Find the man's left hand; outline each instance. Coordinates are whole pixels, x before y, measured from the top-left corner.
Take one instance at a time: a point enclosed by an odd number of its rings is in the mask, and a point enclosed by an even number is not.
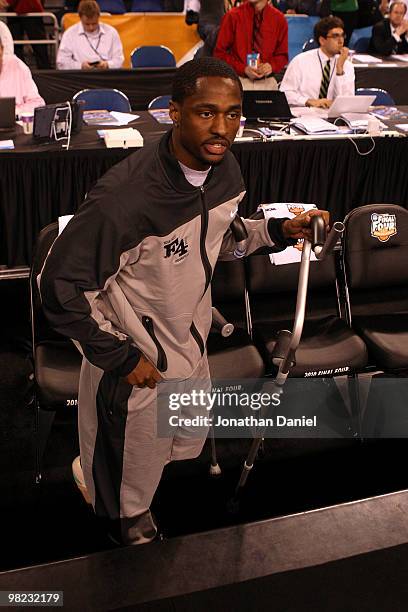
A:
[[[327,211],[313,209],[295,217],[292,219],[285,220],[282,225],[283,236],[287,239],[289,238],[294,239],[311,239],[312,235],[310,227],[312,217],[318,215],[322,216],[327,230],[329,222],[329,212]]]
[[[109,69],[109,65],[107,61],[103,61],[101,60],[96,67],[99,70],[105,70]]]

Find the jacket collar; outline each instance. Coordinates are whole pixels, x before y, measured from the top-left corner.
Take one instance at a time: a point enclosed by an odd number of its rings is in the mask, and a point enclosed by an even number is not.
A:
[[[160,140],[158,148],[158,154],[164,170],[169,180],[177,191],[193,193],[197,191],[198,187],[191,185],[186,179],[177,159],[171,151],[170,148],[170,141],[172,134],[172,130],[170,130]],[[222,169],[224,161],[216,166],[212,166],[204,184],[205,187],[212,179],[218,177]]]

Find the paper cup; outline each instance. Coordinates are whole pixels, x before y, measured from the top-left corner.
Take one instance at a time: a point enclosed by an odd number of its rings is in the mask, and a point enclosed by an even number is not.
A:
[[[31,134],[33,133],[33,129],[34,115],[32,112],[25,112],[20,114],[20,119],[22,122],[24,134]]]
[[[245,127],[246,117],[242,116],[241,116],[240,120],[240,124],[236,137],[241,137],[243,136],[243,132]]]

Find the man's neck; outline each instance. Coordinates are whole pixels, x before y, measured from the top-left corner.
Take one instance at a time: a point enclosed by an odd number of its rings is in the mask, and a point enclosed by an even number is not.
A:
[[[324,50],[321,46],[320,48],[320,52],[326,57],[330,60],[336,55],[332,53],[332,54],[326,50]]]

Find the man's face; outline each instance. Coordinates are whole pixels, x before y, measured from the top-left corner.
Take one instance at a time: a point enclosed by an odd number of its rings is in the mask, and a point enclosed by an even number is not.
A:
[[[393,27],[397,27],[401,24],[405,17],[406,12],[406,8],[405,5],[401,4],[395,4],[397,5],[393,6],[392,10],[389,15],[389,19],[391,24]]]
[[[344,45],[344,32],[342,28],[334,28],[329,31],[327,37],[319,37],[319,43],[321,48],[329,57],[333,57],[335,55],[339,53]]]
[[[229,78],[217,77],[200,77],[197,81],[195,94],[186,98],[182,103],[170,102],[170,115],[174,124],[172,141],[175,157],[189,168],[197,170],[204,170],[215,164],[220,163],[233,142],[239,127],[242,102],[238,83]]]
[[[81,18],[81,22],[83,26],[85,32],[89,33],[93,33],[94,32],[98,29],[99,25],[99,15],[91,16],[93,17],[88,17],[82,14]]]

